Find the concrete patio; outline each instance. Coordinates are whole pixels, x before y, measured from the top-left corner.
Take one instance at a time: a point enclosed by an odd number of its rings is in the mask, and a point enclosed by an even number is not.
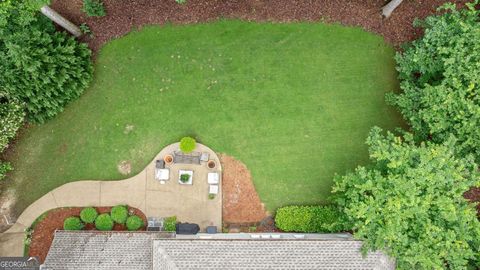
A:
[[[12,227],[0,235],[1,242],[0,247],[0,256],[21,256],[23,252],[23,231],[30,226],[37,217],[49,210],[60,207],[109,206],[120,204],[126,204],[140,209],[149,217],[158,217],[177,216],[177,220],[181,222],[197,223],[203,232],[207,226],[216,226],[220,231],[222,227],[222,202],[221,179],[219,183],[219,192],[213,199],[209,199],[209,186],[207,182],[207,173],[212,172],[217,172],[221,175],[222,168],[218,157],[213,150],[197,142],[195,152],[209,152],[209,159],[215,161],[216,165],[215,169],[208,169],[206,163],[196,164],[174,164],[165,166],[170,170],[170,179],[163,184],[155,179],[155,160],[163,160],[164,155],[171,154],[179,148],[179,144],[175,143],[164,148],[147,166],[142,172],[126,180],[112,181],[78,181],[63,185],[49,192],[29,206],[20,216]],[[180,169],[194,171],[192,185],[183,185],[178,182],[178,173]]]

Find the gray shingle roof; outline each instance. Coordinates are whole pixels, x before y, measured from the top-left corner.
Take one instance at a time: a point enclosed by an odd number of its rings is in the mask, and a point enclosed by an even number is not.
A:
[[[172,270],[195,269],[232,269],[236,270],[257,269],[328,269],[383,270],[395,269],[394,262],[380,252],[370,253],[366,258],[362,257],[360,250],[362,243],[358,241],[330,241],[308,240],[203,240],[199,239],[193,240],[154,240],[153,249],[153,269]]]
[[[169,236],[161,233],[129,232],[109,232],[105,233],[93,232],[79,232],[57,231],[50,249],[44,263],[44,269],[83,269],[87,270],[118,269],[129,269],[148,270],[152,269],[152,239],[164,238]]]
[[[170,233],[148,232],[82,232],[56,231],[55,237],[44,264],[44,269],[83,269],[87,270],[102,269],[174,270],[195,269],[201,270],[210,269],[224,269],[241,270],[270,269],[274,270],[293,269],[318,269],[325,270],[329,269],[360,270],[392,270],[396,268],[394,262],[380,252],[369,253],[367,257],[363,258],[360,251],[361,241],[347,240],[291,239],[222,239],[222,234],[218,234],[219,239],[174,239]]]

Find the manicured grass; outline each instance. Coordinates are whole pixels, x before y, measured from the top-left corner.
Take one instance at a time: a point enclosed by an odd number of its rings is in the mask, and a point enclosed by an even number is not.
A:
[[[233,21],[221,21],[216,23],[186,26],[149,27],[107,44],[97,58],[95,79],[90,89],[77,101],[68,106],[62,114],[44,125],[31,127],[18,141],[15,154],[11,158],[16,170],[11,174],[10,185],[18,191],[17,211],[21,211],[33,201],[54,188],[69,181],[89,179],[117,179],[126,178],[117,172],[117,164],[124,159],[132,162],[133,173],[139,172],[165,146],[189,135],[217,151],[231,155],[245,163],[252,172],[255,185],[262,199],[270,210],[289,204],[311,204],[325,202],[329,194],[334,173],[342,174],[369,160],[364,142],[370,128],[374,125],[389,129],[401,125],[400,117],[385,103],[384,94],[398,88],[392,50],[380,37],[356,28],[319,24],[262,24]]]

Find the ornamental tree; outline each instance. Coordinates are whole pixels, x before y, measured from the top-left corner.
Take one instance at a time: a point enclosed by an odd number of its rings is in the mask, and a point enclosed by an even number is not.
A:
[[[406,134],[402,137],[397,137],[390,133],[382,137],[380,128],[374,128],[367,140],[372,164],[372,168],[359,167],[352,173],[336,178],[333,190],[336,202],[343,207],[345,214],[349,217],[356,238],[364,241],[364,250],[382,250],[397,260],[398,269],[466,269],[467,266],[480,265],[480,225],[474,205],[466,200],[463,195],[470,187],[480,184],[478,169],[472,156],[461,158],[454,156],[454,140],[450,139],[442,144],[427,143],[415,144],[412,134]]]
[[[425,30],[424,36],[420,39],[415,41],[402,53],[398,53],[396,57],[400,80],[403,93],[396,95],[392,94],[388,96],[389,101],[398,107],[400,111],[420,140],[431,140],[438,143],[446,141],[452,133],[458,140],[457,146],[459,157],[472,153],[478,163],[480,160],[480,15],[480,11],[474,8],[474,3],[469,3],[466,9],[459,11],[455,9],[455,5],[449,4],[442,7],[446,12],[441,15],[428,17],[425,21],[419,23]]]

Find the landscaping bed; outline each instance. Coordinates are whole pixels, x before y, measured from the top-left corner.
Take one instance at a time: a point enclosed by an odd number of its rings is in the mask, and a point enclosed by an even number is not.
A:
[[[52,210],[43,215],[33,225],[33,231],[31,237],[31,241],[28,252],[28,256],[38,256],[42,263],[45,259],[54,237],[54,232],[57,230],[63,230],[64,222],[65,219],[72,216],[79,216],[83,207],[74,207],[70,208],[60,208]],[[128,206],[129,212],[142,218],[145,224],[147,223],[145,214],[137,208],[129,207]],[[111,207],[95,207],[99,214],[110,213]],[[115,224],[113,228],[114,231],[125,231],[126,229],[125,225]],[[96,230],[94,224],[86,224],[84,230]],[[143,228],[139,230],[146,230]]]
[[[220,157],[224,171],[223,176],[222,188],[223,194],[222,212],[223,222],[227,224],[231,223],[240,224],[258,223],[264,219],[267,214],[261,201],[256,191],[252,181],[250,172],[244,164],[230,156],[223,154]]]
[[[226,1],[220,0],[189,0],[183,5],[178,4],[173,0],[152,1],[148,0],[127,1],[103,0],[107,13],[105,17],[98,18],[86,17],[82,10],[82,0],[54,0],[51,6],[58,12],[78,25],[86,22],[94,34],[96,38],[86,40],[94,51],[98,51],[103,44],[112,39],[123,35],[140,26],[152,24],[164,24],[169,23],[180,24],[204,22],[222,18],[237,18],[252,21],[276,21],[280,22],[307,21],[337,22],[350,26],[358,26],[381,35],[388,41],[396,45],[415,39],[421,34],[421,30],[413,27],[412,24],[415,18],[423,18],[434,13],[436,8],[445,2],[437,0],[413,1],[404,1],[394,12],[388,20],[382,18],[380,8],[385,4],[385,0],[373,0],[369,1],[357,0],[346,0],[332,1],[328,0],[308,1],[274,0],[247,0],[243,1],[233,0]],[[468,1],[458,0],[452,2],[462,4]]]

